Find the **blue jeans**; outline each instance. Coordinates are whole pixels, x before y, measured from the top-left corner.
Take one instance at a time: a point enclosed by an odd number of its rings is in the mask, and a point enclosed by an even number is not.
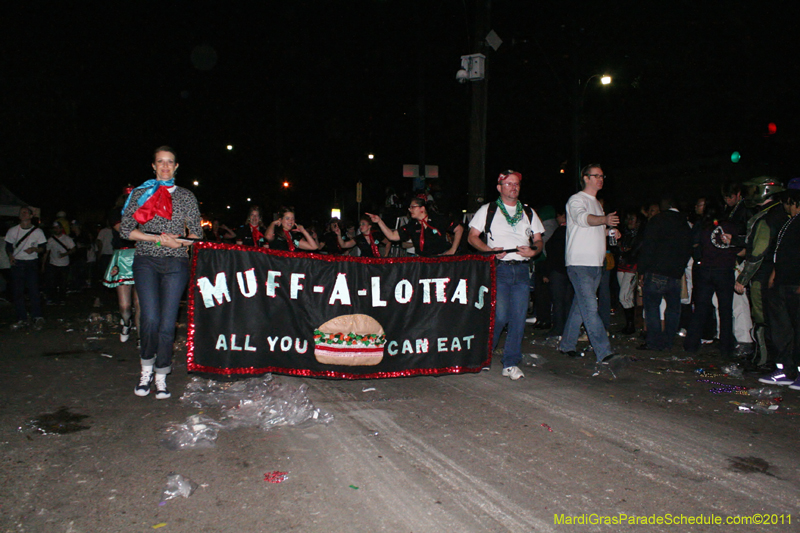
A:
[[[156,373],[167,374],[171,372],[176,320],[178,316],[181,297],[187,284],[189,275],[189,258],[156,257],[136,255],[134,259],[133,268],[136,289],[138,293],[141,310],[140,331],[141,348],[140,355],[142,365],[154,365]]]
[[[597,361],[600,361],[612,353],[607,331],[598,313],[597,291],[603,274],[604,267],[578,266],[567,266],[567,272],[574,289],[575,293],[559,348],[563,352],[576,350],[581,323],[583,323],[596,355]]]
[[[18,321],[27,320],[27,315],[24,294],[25,288],[27,287],[31,303],[31,315],[33,319],[42,317],[39,284],[39,259],[31,260],[17,260],[11,268],[12,281],[13,287],[13,297],[16,315]]]
[[[522,359],[521,348],[525,325],[529,297],[530,271],[527,263],[509,264],[499,260],[496,271],[496,300],[493,348],[496,348],[503,329],[508,325],[508,330],[505,342],[502,360],[503,368],[517,366]]]
[[[674,337],[677,333],[679,326],[681,311],[681,279],[652,273],[645,273],[643,284],[643,303],[647,332],[646,343],[649,348],[655,350],[669,350],[672,346]],[[660,305],[662,298],[666,301],[665,320],[664,330],[662,331],[660,319]]]

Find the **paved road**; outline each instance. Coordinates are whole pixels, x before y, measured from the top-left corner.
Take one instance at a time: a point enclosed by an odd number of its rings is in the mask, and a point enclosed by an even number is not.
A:
[[[544,365],[524,368],[528,377],[515,383],[501,376],[497,364],[488,372],[456,376],[360,381],[313,380],[275,375],[275,381],[307,386],[315,406],[334,415],[332,424],[270,430],[243,429],[221,432],[215,449],[170,451],[159,445],[160,429],[199,411],[177,400],[160,401],[131,394],[138,373],[135,346],[119,344],[108,326],[99,340],[86,340],[88,308],[77,306],[60,312],[65,320],[51,319],[43,332],[9,332],[9,309],[0,309],[5,321],[0,332],[3,398],[0,433],[0,531],[119,532],[154,530],[171,531],[437,532],[442,531],[796,531],[800,516],[796,413],[800,411],[800,393],[787,394],[775,415],[738,414],[730,402],[743,396],[708,393],[709,384],[697,382],[696,367],[720,365],[712,349],[687,363],[678,350],[670,354],[632,351],[633,341],[620,340],[620,347],[638,359],[619,379],[592,376],[586,359],[568,360],[542,345],[527,346],[547,359]],[[554,516],[723,516],[750,516],[756,513],[774,513],[783,526],[613,525],[557,525]],[[63,435],[42,435],[30,429],[27,421],[60,408],[88,417],[77,422],[88,428]],[[181,473],[200,485],[193,495],[158,504],[169,472]],[[177,398],[188,381],[183,355],[169,383]],[[278,485],[264,482],[265,472],[286,471],[289,478]],[[758,386],[752,376],[738,384]],[[735,383],[725,377],[710,377],[712,381]]]

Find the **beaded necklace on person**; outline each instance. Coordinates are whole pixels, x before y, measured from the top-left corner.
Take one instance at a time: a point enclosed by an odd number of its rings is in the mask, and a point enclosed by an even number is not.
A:
[[[516,211],[514,217],[510,216],[501,198],[497,198],[496,202],[505,218],[507,223],[511,226],[512,230],[516,232],[515,225],[522,220],[522,217],[524,213],[524,210],[520,201],[518,200],[515,207]]]
[[[782,240],[785,234],[792,222],[796,219],[798,215],[797,214],[793,216],[784,224],[779,233],[777,239],[775,250],[773,257],[773,262],[776,263],[777,261],[777,254]]]

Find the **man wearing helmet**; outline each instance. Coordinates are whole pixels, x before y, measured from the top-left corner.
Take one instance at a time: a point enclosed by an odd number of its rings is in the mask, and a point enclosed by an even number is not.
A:
[[[768,281],[774,267],[773,260],[774,246],[780,229],[788,217],[781,206],[781,202],[773,198],[774,194],[784,191],[782,184],[776,179],[764,176],[743,182],[745,201],[748,206],[757,208],[757,213],[748,220],[745,242],[745,259],[735,285],[736,292],[743,295],[745,288],[749,283],[752,321],[755,325],[753,337],[756,343],[756,348],[753,363],[758,366],[766,364],[768,359],[767,348],[767,321],[765,316]]]

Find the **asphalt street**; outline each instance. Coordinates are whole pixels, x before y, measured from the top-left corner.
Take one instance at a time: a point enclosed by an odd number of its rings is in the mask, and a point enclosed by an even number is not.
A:
[[[691,359],[677,347],[670,352],[637,351],[637,338],[616,336],[613,344],[633,361],[615,378],[608,371],[593,377],[592,353],[571,360],[544,343],[543,334],[530,328],[525,339],[525,378],[515,382],[501,376],[498,360],[487,373],[380,380],[323,380],[274,375],[274,381],[296,387],[306,383],[313,406],[334,416],[333,422],[264,430],[249,428],[221,431],[214,448],[170,451],[159,443],[163,428],[200,412],[218,418],[216,409],[198,409],[178,400],[190,379],[185,362],[185,312],[179,330],[175,370],[169,380],[172,400],[134,397],[139,365],[134,340],[120,344],[116,326],[105,318],[114,311],[114,294],[97,290],[70,295],[67,307],[48,307],[45,329],[12,331],[13,313],[9,304],[0,305],[0,342],[2,402],[0,409],[0,532],[194,531],[213,532],[335,532],[778,531],[797,531],[800,514],[797,433],[800,393],[784,389],[773,414],[741,412],[735,402],[753,403],[744,388],[760,388],[753,374],[737,379],[721,374],[722,362],[713,343]],[[198,485],[191,497],[160,501],[169,473],[180,473]],[[41,433],[56,418],[64,434]],[[266,473],[286,473],[281,483],[265,482]],[[688,523],[718,518],[722,525]],[[630,520],[657,522],[631,525]]]

